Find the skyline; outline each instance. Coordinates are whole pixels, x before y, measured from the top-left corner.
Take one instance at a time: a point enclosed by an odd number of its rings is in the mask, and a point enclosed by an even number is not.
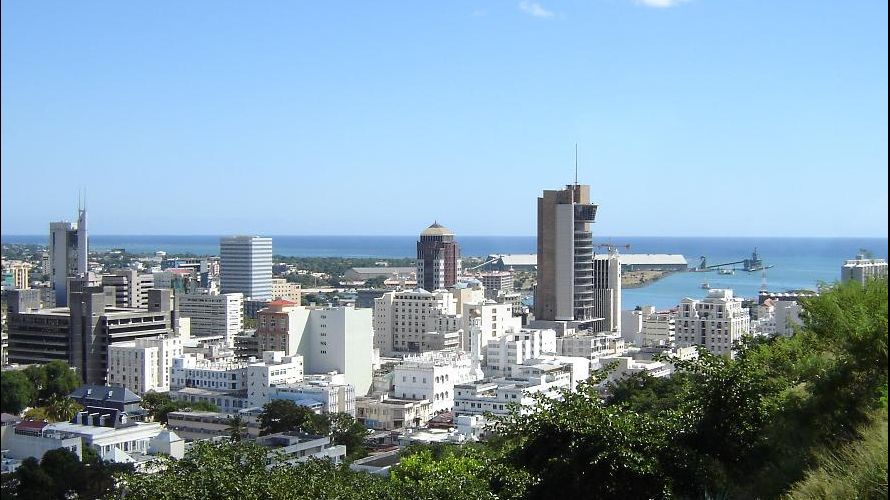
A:
[[[440,5],[352,5],[347,10],[318,5],[273,4],[251,9],[236,4],[198,3],[166,6],[2,3],[2,234],[45,235],[51,221],[75,219],[78,189],[86,189],[92,235],[416,235],[436,219],[463,236],[525,236],[535,234],[536,198],[573,181],[575,142],[579,148],[580,183],[591,185],[591,199],[600,206],[595,236],[887,237],[887,4],[726,4],[707,0],[590,2],[453,2]]]

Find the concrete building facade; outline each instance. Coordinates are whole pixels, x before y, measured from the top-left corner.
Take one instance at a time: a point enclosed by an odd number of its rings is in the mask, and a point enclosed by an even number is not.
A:
[[[595,312],[593,246],[590,224],[595,221],[597,205],[590,203],[589,186],[573,184],[562,190],[547,190],[538,198],[537,257],[537,286],[535,291],[534,312],[536,321],[569,321],[578,323],[578,329],[590,329],[597,316]]]
[[[85,209],[79,208],[78,213],[78,221],[74,224],[66,221],[50,223],[50,230],[48,243],[50,268],[44,272],[50,275],[52,284],[55,294],[55,306],[60,307],[68,306],[68,278],[88,272],[87,214]]]
[[[732,289],[711,289],[703,300],[685,298],[681,301],[675,323],[677,346],[701,345],[714,354],[731,354],[733,347],[741,340],[742,336],[750,333],[750,322],[749,309],[742,307],[742,299],[733,296]]]
[[[221,238],[220,243],[220,281],[221,293],[242,293],[245,299],[256,300],[270,300],[272,296],[272,238],[253,236],[234,236]]]

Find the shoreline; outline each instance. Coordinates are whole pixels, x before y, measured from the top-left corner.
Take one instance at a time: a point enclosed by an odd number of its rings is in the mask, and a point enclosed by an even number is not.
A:
[[[677,271],[653,271],[630,271],[622,274],[621,280],[622,284],[622,289],[632,289],[645,287],[660,280],[669,275],[679,272]]]

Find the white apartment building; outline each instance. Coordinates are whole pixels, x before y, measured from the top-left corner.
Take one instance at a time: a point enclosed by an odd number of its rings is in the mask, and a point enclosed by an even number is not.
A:
[[[280,351],[264,351],[262,360],[252,359],[245,363],[226,361],[209,361],[198,355],[185,355],[174,358],[171,373],[171,390],[175,391],[187,388],[193,388],[218,392],[245,391],[247,406],[261,406],[268,401],[272,386],[301,382],[303,377],[303,359],[299,356],[286,356]]]
[[[246,369],[247,402],[250,407],[261,406],[268,402],[275,386],[298,383],[303,380],[304,368],[302,356],[286,356],[280,351],[264,351],[262,361],[248,362]]]
[[[500,338],[488,341],[484,349],[483,371],[487,377],[500,377],[512,375],[515,365],[521,365],[530,359],[537,358],[545,354],[554,354],[558,353],[556,331],[549,329],[523,329],[508,333]]]
[[[520,331],[522,327],[522,321],[520,317],[514,317],[512,304],[506,303],[498,303],[484,298],[475,303],[463,302],[460,327],[463,331],[463,338],[460,349],[470,352],[473,342],[470,338],[472,331],[477,331],[480,335],[479,340],[481,346],[485,346],[490,341],[499,339],[513,331]]]
[[[673,346],[676,341],[676,313],[669,311],[655,311],[653,307],[642,319],[641,344],[644,347],[666,347]]]
[[[640,309],[628,310],[621,311],[621,335],[627,344],[640,346],[642,342],[642,319],[648,309],[654,312],[655,308],[651,306],[647,306]]]
[[[551,370],[543,372],[538,375],[498,378],[474,383],[455,386],[454,412],[455,416],[468,415],[480,415],[489,412],[497,416],[504,416],[508,414],[512,405],[520,405],[526,413],[536,405],[532,395],[540,393],[552,398],[560,397],[560,391],[570,389],[571,385],[571,369],[567,366]]]
[[[681,301],[675,323],[677,344],[681,346],[702,345],[714,354],[731,354],[733,347],[741,340],[742,336],[750,332],[750,318],[748,308],[743,308],[741,298],[734,297],[731,289],[711,289],[703,300],[685,298]]]
[[[181,316],[189,318],[191,323],[190,329],[191,335],[195,337],[208,336],[224,336],[226,344],[230,346],[234,345],[234,337],[243,331],[243,320],[244,312],[243,295],[239,293],[228,293],[224,294],[178,294],[176,298]]]
[[[417,356],[407,357],[393,369],[393,397],[414,400],[429,400],[431,404],[431,411],[435,413],[452,410],[455,385],[479,381],[483,376],[482,372],[470,356],[464,352],[437,351],[439,352],[427,352]]]
[[[183,355],[183,342],[179,336],[161,336],[153,338],[144,338],[133,341],[114,343],[108,346],[108,370],[107,377],[108,385],[116,387],[124,387],[140,395],[150,392],[166,392],[170,390],[171,384],[171,372],[174,358]]]
[[[452,336],[448,343],[440,342],[436,346],[434,337],[426,334],[433,332],[443,334],[457,332],[461,327],[460,317],[457,313],[457,301],[452,293],[442,290],[431,292],[421,289],[410,291],[389,292],[374,300],[374,317],[373,321],[374,345],[383,356],[391,356],[397,353],[420,352],[445,348],[458,349],[461,335]]]
[[[888,276],[888,265],[885,259],[878,259],[866,258],[865,255],[859,254],[856,258],[845,261],[841,269],[841,281],[844,282],[852,280],[864,284],[870,279],[885,278]]]
[[[354,387],[345,383],[345,379],[342,374],[337,374],[332,377],[328,375],[305,375],[303,383],[295,384],[278,385],[270,391],[269,400],[282,399],[305,405],[306,401],[320,404],[321,412],[326,414],[345,413],[356,416],[356,397]]]
[[[795,301],[787,301],[779,300],[774,302],[774,317],[775,331],[776,335],[789,336],[793,335],[795,329],[804,323],[800,316],[802,310],[799,302]]]
[[[578,357],[590,360],[594,360],[603,356],[618,354],[624,351],[625,347],[624,339],[616,333],[602,333],[583,335],[573,335],[556,338],[557,352],[564,356]]]
[[[344,374],[346,383],[352,385],[358,395],[366,395],[371,386],[372,379],[373,345],[372,313],[369,309],[357,309],[350,307],[311,308],[279,299],[270,303],[268,307],[258,313],[256,334],[261,350],[282,350],[288,355],[300,355],[304,358],[306,372],[317,374],[335,371]]]

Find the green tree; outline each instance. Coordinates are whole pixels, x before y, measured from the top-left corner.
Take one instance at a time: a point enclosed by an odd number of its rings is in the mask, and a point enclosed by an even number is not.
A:
[[[30,457],[25,459],[15,472],[16,490],[17,497],[22,499],[45,500],[52,499],[55,488],[55,484],[53,480],[43,469],[37,459],[33,457]]]
[[[329,423],[327,418],[321,415],[317,415],[313,411],[306,407],[298,405],[291,401],[276,399],[264,405],[260,418],[261,435],[273,434],[278,432],[297,431],[313,434],[329,435]]]
[[[46,452],[41,460],[40,466],[45,473],[52,479],[53,489],[52,497],[56,498],[65,498],[77,491],[82,484],[84,467],[75,453],[63,448],[51,450]]]
[[[84,408],[71,398],[55,395],[51,397],[46,406],[46,415],[48,420],[57,422],[62,421],[69,421]]]
[[[0,373],[0,399],[2,399],[2,411],[14,414],[19,414],[25,408],[33,404],[36,397],[36,391],[31,381],[22,371],[16,370],[9,370]]]
[[[346,413],[337,413],[329,416],[331,439],[333,444],[346,446],[348,460],[353,460],[367,456],[367,450],[365,446],[365,440],[368,433],[367,429],[350,415]]]
[[[41,402],[49,401],[53,397],[66,397],[76,389],[82,385],[82,379],[64,361],[56,360],[43,365],[42,368],[46,375],[46,384],[40,392],[38,396]]]
[[[233,442],[240,442],[243,438],[247,436],[247,426],[241,416],[236,414],[235,416],[228,418],[226,432],[229,433],[230,437]]]

